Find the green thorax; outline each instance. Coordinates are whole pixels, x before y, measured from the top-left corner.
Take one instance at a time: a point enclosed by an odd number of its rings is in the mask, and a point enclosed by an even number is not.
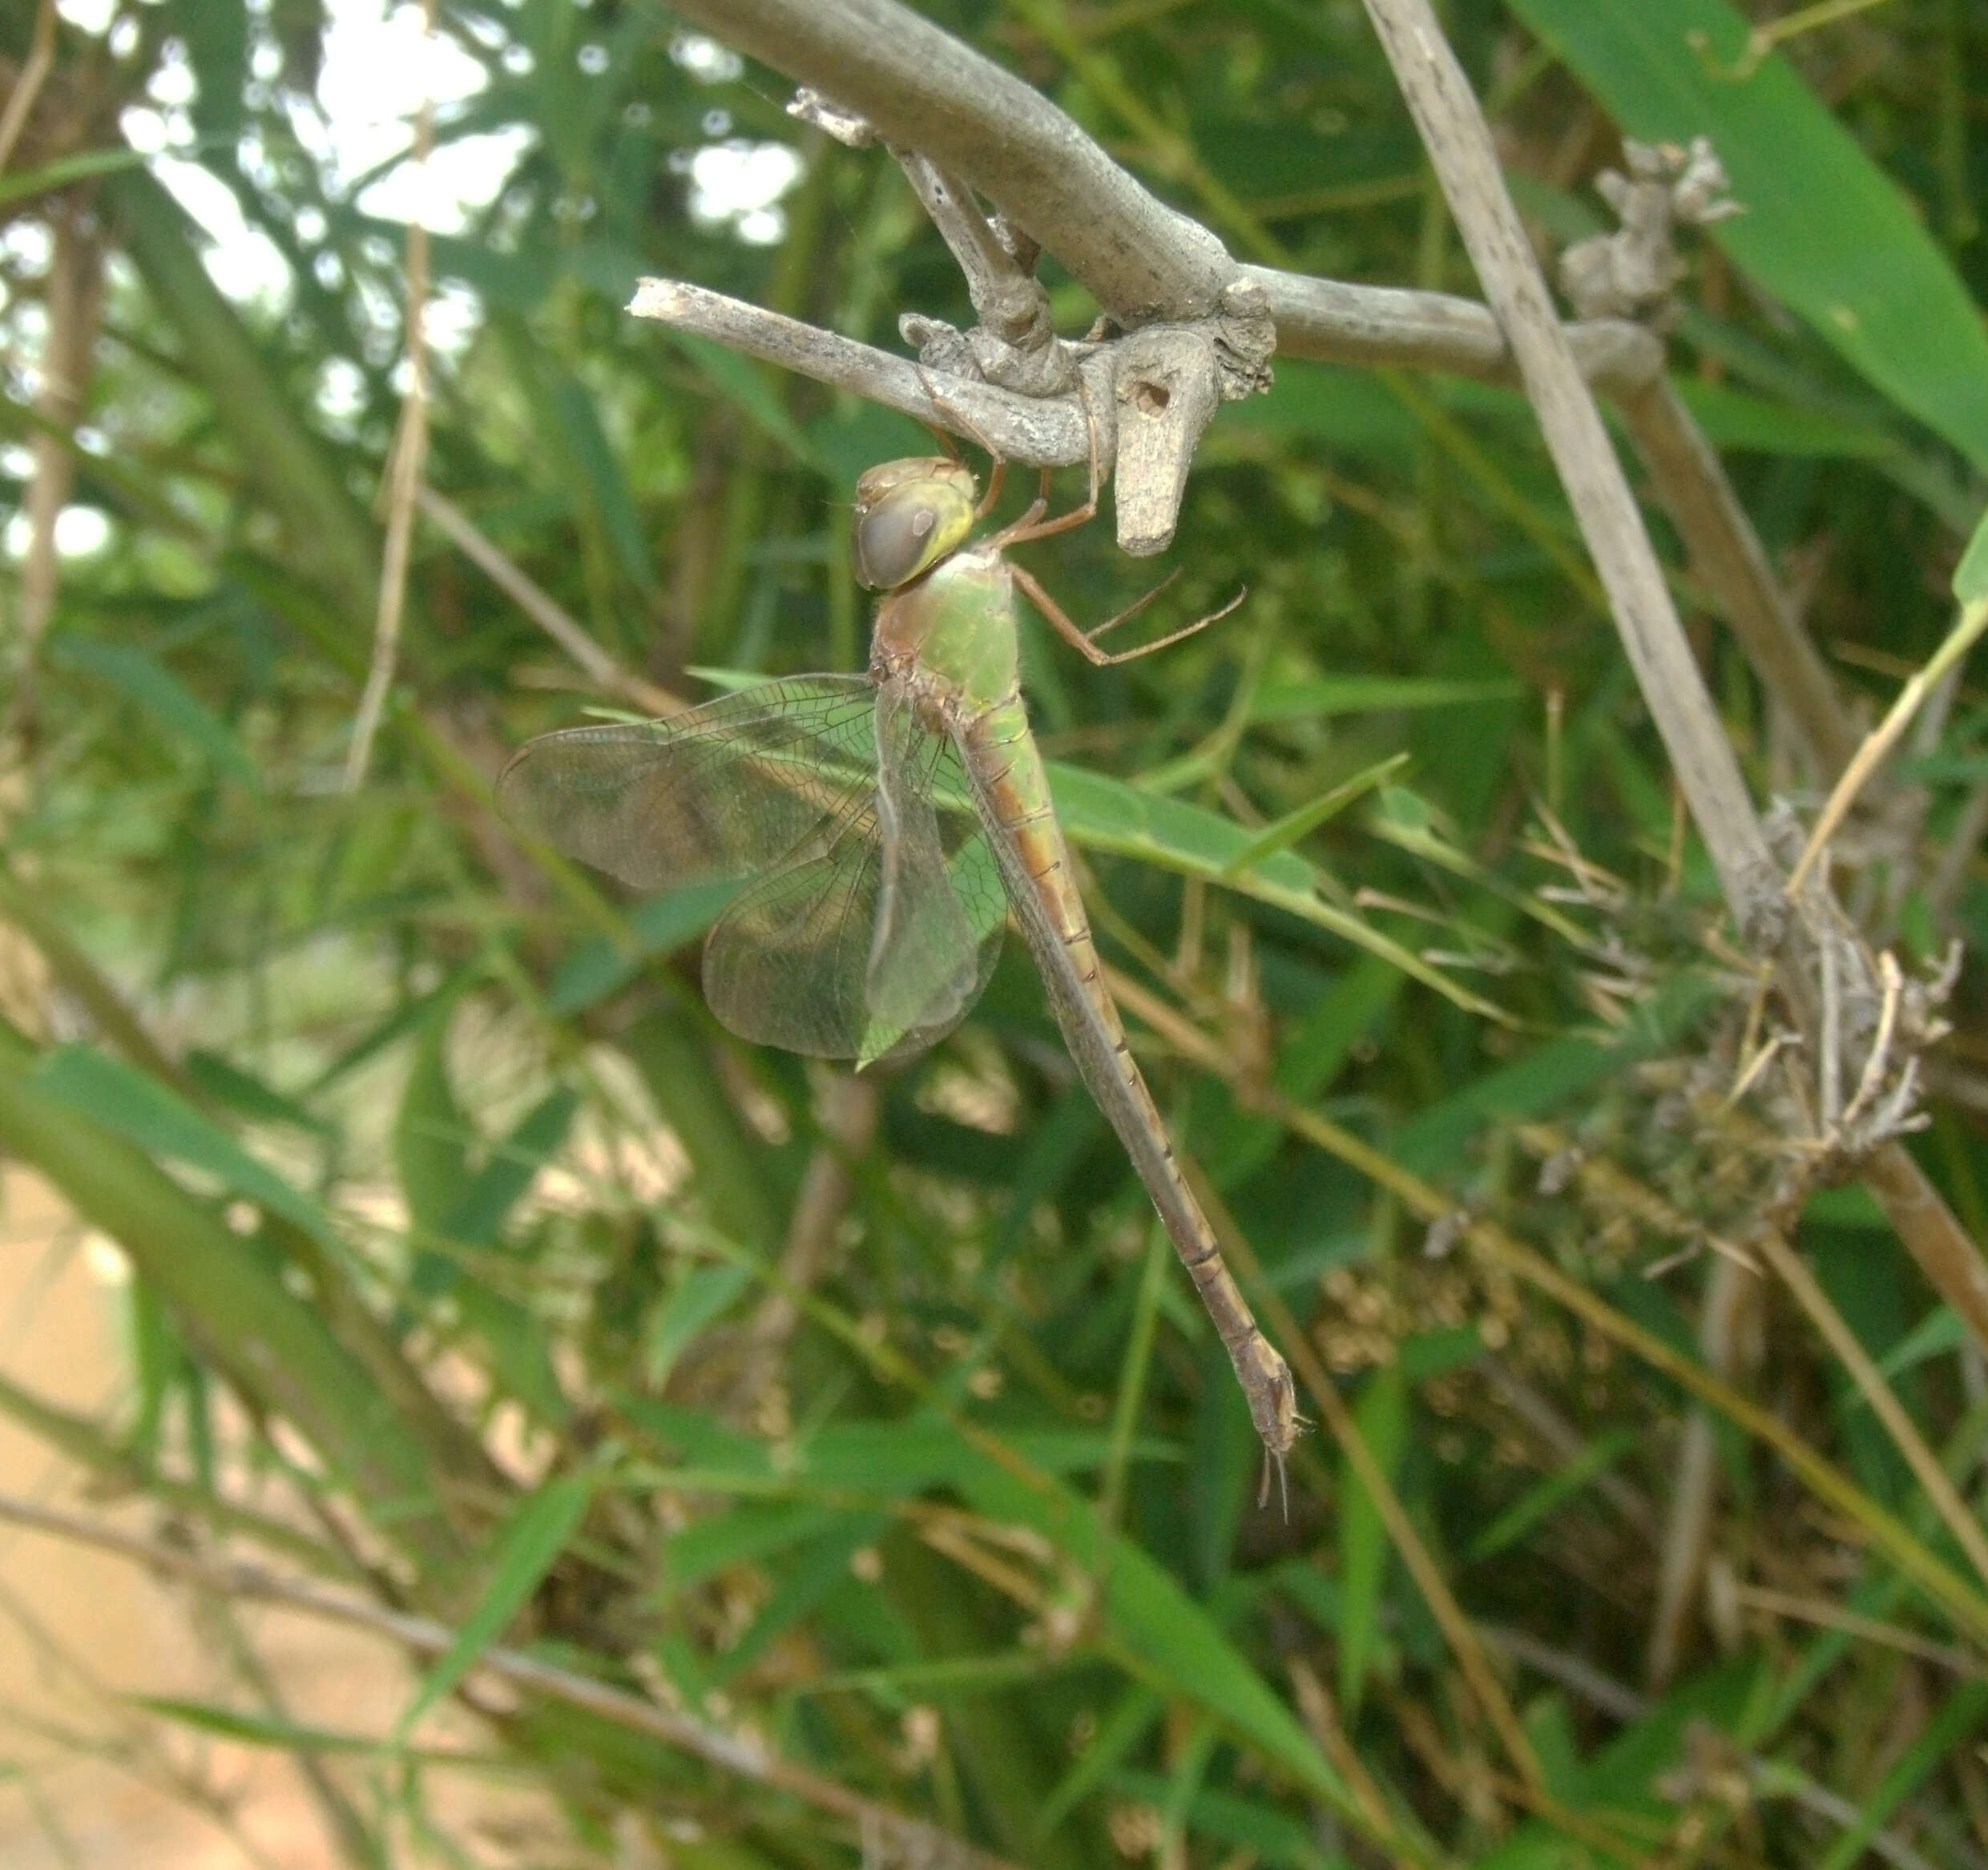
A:
[[[1014,695],[1018,681],[1017,631],[1012,583],[1007,566],[996,551],[967,551],[946,558],[915,582],[887,594],[879,605],[873,636],[872,672],[880,677],[897,676],[970,717]]]
[[[974,478],[962,465],[941,457],[890,462],[866,473],[858,484],[852,530],[853,566],[862,582],[885,593],[879,604],[873,639],[871,668],[877,678],[905,679],[934,703],[968,719],[1014,695],[1018,681],[1017,639],[1012,580],[998,550],[960,550],[976,520]]]

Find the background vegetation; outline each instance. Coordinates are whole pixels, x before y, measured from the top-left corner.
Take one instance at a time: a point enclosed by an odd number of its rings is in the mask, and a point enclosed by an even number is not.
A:
[[[622,312],[636,277],[688,279],[888,346],[898,314],[969,318],[961,286],[898,171],[800,131],[778,75],[743,63],[647,0],[445,0],[436,26],[482,76],[440,116],[441,149],[492,132],[522,152],[427,265],[447,316],[399,679],[361,785],[342,784],[381,577],[377,493],[405,390],[405,228],[339,167],[311,105],[325,18],[316,0],[163,0],[59,25],[25,0],[1,3],[6,752],[0,770],[0,1137],[123,1248],[134,1377],[127,1406],[84,1422],[0,1380],[0,1406],[103,1477],[136,1483],[190,1554],[189,1590],[227,1593],[229,1558],[429,1620],[421,1700],[362,1735],[299,1735],[243,1669],[237,1695],[157,1717],[296,1746],[354,1864],[472,1859],[423,1820],[440,1761],[405,1748],[421,1707],[458,1689],[569,1813],[567,1861],[615,1861],[629,1826],[686,1867],[949,1860],[890,1814],[1032,1864],[1901,1865],[1988,1863],[1988,1581],[1977,1568],[1988,1368],[1853,1180],[1783,1212],[1805,1115],[1770,1090],[1732,1094],[1764,1030],[1526,405],[1517,391],[1280,361],[1268,397],[1225,409],[1196,460],[1169,615],[1217,603],[1246,582],[1242,611],[1193,642],[1123,670],[1079,668],[1045,630],[1026,646],[1038,727],[1087,854],[1094,916],[1163,1107],[1204,1169],[1272,1334],[1329,1369],[1356,1431],[1300,1447],[1288,1517],[1256,1505],[1258,1454],[1240,1398],[1123,1156],[1071,1073],[1018,941],[972,1022],[912,1069],[861,1079],[744,1048],[716,1026],[696,987],[708,904],[545,873],[506,836],[487,787],[506,752],[594,706],[699,693],[700,668],[769,673],[860,664],[865,615],[846,571],[844,503],[865,466],[923,450],[895,417],[635,323]],[[1987,21],[1958,0],[1905,0],[1818,24],[1734,79],[1740,23],[1712,0],[1454,0],[1448,24],[1543,244],[1603,224],[1587,186],[1619,133],[1674,134],[1694,98],[1722,100],[1722,145],[1750,216],[1695,252],[1673,365],[1854,705],[1874,717],[1951,622],[1948,578],[1981,505]],[[1235,253],[1339,279],[1476,290],[1385,65],[1357,6],[933,0],[921,9],[1042,88]],[[1956,933],[1978,944],[1988,709],[1949,686],[1837,875],[1864,937],[1929,965]],[[1965,973],[1917,1155],[1976,1241],[1988,1236],[1988,1025]],[[1723,629],[1701,609],[1698,643],[1756,794],[1819,797]],[[230,300],[203,262],[210,241],[133,145],[165,146],[280,256],[280,287]],[[1079,616],[1103,616],[1143,587],[1100,526],[1039,549],[1032,566]],[[697,157],[760,143],[799,157],[775,220],[696,211]],[[575,619],[626,677],[591,683],[491,578],[494,554]],[[1368,784],[1282,857],[1228,888],[1232,859],[1261,827],[1366,775]],[[502,1636],[542,1667],[504,1690],[470,1672]],[[1060,328],[1092,309],[1051,268]]]

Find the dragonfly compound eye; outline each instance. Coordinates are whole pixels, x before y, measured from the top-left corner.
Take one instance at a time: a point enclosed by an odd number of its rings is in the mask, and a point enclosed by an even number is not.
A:
[[[957,548],[974,526],[974,478],[964,466],[941,457],[895,461],[869,471],[859,481],[853,518],[852,548],[854,573],[864,585],[875,590],[893,590],[913,580]]]

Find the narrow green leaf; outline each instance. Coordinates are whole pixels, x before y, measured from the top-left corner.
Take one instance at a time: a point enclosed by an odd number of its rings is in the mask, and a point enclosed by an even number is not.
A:
[[[1316,1096],[1327,1086],[1401,992],[1401,973],[1370,953],[1360,956],[1317,1001],[1285,1043],[1276,1062],[1276,1086],[1288,1097],[1303,1101]]]
[[[200,1732],[248,1745],[271,1747],[292,1753],[382,1756],[389,1751],[389,1743],[379,1736],[333,1730],[278,1717],[233,1710],[175,1698],[140,1695],[130,1698],[132,1705]],[[459,1765],[473,1757],[459,1747],[444,1750],[413,1750],[412,1758]]]
[[[1964,605],[1988,599],[1988,512],[1985,512],[1975,527],[1953,576],[1952,588],[1956,599]]]
[[[84,1046],[70,1046],[46,1054],[30,1075],[30,1087],[48,1098],[63,1102],[120,1134],[149,1154],[184,1164],[212,1177],[235,1193],[285,1217],[321,1243],[335,1239],[331,1220],[320,1207],[249,1153],[234,1137],[169,1088],[123,1062]]]
[[[598,1477],[590,1470],[556,1477],[526,1497],[497,1539],[489,1555],[490,1578],[482,1598],[461,1626],[454,1640],[428,1673],[395,1727],[394,1741],[402,1743],[423,1715],[462,1683],[486,1649],[494,1644],[552,1569],[586,1517]]]
[[[883,1538],[892,1523],[885,1514],[840,1514],[829,1529],[797,1549],[790,1547],[780,1582],[772,1595],[737,1642],[718,1660],[709,1679],[718,1686],[735,1680],[800,1618],[813,1610],[849,1579],[851,1560],[858,1550]]]
[[[1233,1645],[1211,1616],[1151,1554],[1127,1540],[1107,1538],[1093,1508],[1060,1484],[1022,1477],[962,1440],[954,1482],[977,1509],[996,1521],[1030,1525],[1080,1566],[1103,1577],[1106,1625],[1127,1655],[1140,1658],[1162,1691],[1208,1711],[1343,1811],[1351,1811],[1349,1793],[1301,1724]]]
[[[765,671],[731,668],[713,665],[688,665],[684,671],[686,675],[717,688],[723,692],[734,692],[759,685],[769,679]]]
[[[1224,877],[1228,880],[1263,860],[1287,848],[1344,810],[1347,806],[1385,781],[1406,764],[1410,756],[1401,752],[1365,768],[1318,797],[1272,822],[1224,865]]]
[[[693,1589],[732,1566],[760,1560],[814,1539],[848,1517],[841,1509],[809,1502],[780,1501],[764,1504],[741,1502],[726,1512],[693,1521],[668,1542],[666,1555],[667,1592],[672,1598]]]
[[[579,1103],[575,1093],[562,1086],[547,1095],[494,1148],[484,1165],[470,1179],[444,1225],[450,1240],[474,1247],[494,1246],[511,1211],[561,1147]]]
[[[450,1276],[446,1286],[465,1328],[482,1342],[490,1356],[498,1392],[515,1400],[539,1422],[558,1427],[567,1423],[572,1412],[552,1363],[545,1323],[525,1304],[444,1261]]]
[[[1341,1473],[1340,1569],[1338,1683],[1341,1705],[1349,1721],[1359,1706],[1369,1674],[1380,1648],[1380,1614],[1390,1543],[1378,1509],[1350,1464],[1342,1460]],[[1410,1392],[1398,1365],[1388,1365],[1376,1372],[1369,1380],[1355,1413],[1357,1429],[1381,1473],[1392,1480],[1405,1443]]]
[[[335,1134],[335,1126],[292,1099],[279,1092],[259,1077],[245,1071],[220,1055],[198,1049],[188,1053],[182,1062],[188,1078],[208,1098],[233,1110],[251,1122],[283,1124],[325,1139]]]
[[[58,667],[102,680],[147,712],[171,735],[189,742],[244,785],[258,789],[260,780],[254,764],[228,724],[155,659],[131,647],[71,636],[58,636],[49,645],[50,660]]]
[[[244,119],[244,88],[248,53],[248,10],[244,0],[201,0],[179,22],[196,83],[191,111],[196,130],[232,156]]]
[[[1329,1856],[1305,1824],[1269,1805],[1204,1787],[1192,1787],[1185,1816],[1190,1829],[1248,1861],[1282,1870],[1341,1870],[1349,1860],[1337,1854]],[[1166,1779],[1150,1773],[1123,1771],[1111,1775],[1111,1787],[1124,1799],[1165,1809],[1169,1796],[1179,1797],[1183,1785],[1178,1776]]]
[[[455,1098],[448,1074],[446,1047],[453,1002],[438,1003],[419,1029],[413,1062],[396,1118],[393,1137],[394,1159],[410,1216],[417,1227],[437,1237],[446,1233],[446,1221],[466,1186],[469,1122]]]
[[[1976,1680],[1965,1683],[1952,1691],[1875,1788],[1866,1789],[1858,1801],[1857,1820],[1839,1836],[1830,1849],[1816,1862],[1815,1870],[1849,1870],[1863,1860],[1870,1842],[1901,1805],[1931,1777],[1950,1766],[1957,1750],[1972,1740],[1978,1745],[1983,1721],[1988,1719],[1988,1683]]]
[[[1510,679],[1472,679],[1346,675],[1263,685],[1250,709],[1249,719],[1255,723],[1420,710],[1522,699],[1526,691],[1523,683]]]
[[[1163,1699],[1147,1688],[1135,1686],[1127,1691],[1102,1722],[1086,1747],[1045,1803],[1036,1820],[1037,1836],[1049,1836],[1091,1791],[1114,1774],[1121,1760],[1137,1746],[1163,1711]]]
[[[1879,1373],[1889,1381],[1929,1359],[1962,1351],[1973,1340],[1958,1312],[1950,1304],[1937,1308],[1886,1354],[1878,1364]],[[1857,1399],[1861,1405],[1864,1399],[1861,1390]]]
[[[679,1283],[659,1313],[645,1352],[645,1371],[649,1384],[659,1392],[682,1352],[740,1297],[750,1283],[751,1275],[744,1266],[704,1265],[693,1267]]]
[[[709,338],[674,329],[669,334],[673,341],[718,393],[767,432],[799,462],[826,470],[808,435],[798,426],[764,373],[764,367]]]
[[[83,151],[64,156],[32,170],[0,175],[0,208],[96,177],[143,165],[151,159],[146,154],[128,147],[122,147]]]
[[[1896,453],[1900,447],[1899,437],[1874,425],[1861,425],[1825,411],[1796,406],[1720,382],[1681,377],[1675,380],[1677,393],[1714,447],[1799,457],[1833,457],[1876,460]]]
[[[1541,1481],[1482,1532],[1468,1549],[1469,1562],[1477,1562],[1519,1541],[1566,1500],[1575,1495],[1636,1444],[1636,1433],[1625,1427],[1596,1438],[1575,1454],[1563,1467]]]
[[[647,899],[631,910],[627,924],[634,938],[633,952],[600,936],[589,941],[566,957],[554,977],[548,997],[553,1010],[565,1016],[581,1012],[627,985],[652,956],[671,952],[704,934],[738,891],[739,885],[728,881],[669,891]]]
[[[1509,1013],[1474,993],[1352,913],[1329,900],[1326,874],[1289,851],[1279,852],[1230,874],[1231,864],[1256,834],[1225,818],[1175,799],[1155,796],[1083,768],[1048,763],[1054,804],[1066,833],[1074,844],[1146,860],[1180,874],[1197,877],[1287,911],[1380,957],[1463,1008],[1504,1026],[1514,1023]]]
[[[458,996],[477,977],[473,963],[459,968],[429,993],[408,999],[336,1057],[308,1086],[302,1094],[307,1098],[317,1097],[423,1026],[435,1016],[438,1008]]]
[[[567,377],[552,386],[552,404],[567,446],[585,480],[587,490],[616,553],[623,574],[633,584],[645,590],[655,582],[643,526],[621,471],[618,457],[601,424],[592,397],[578,381]]]

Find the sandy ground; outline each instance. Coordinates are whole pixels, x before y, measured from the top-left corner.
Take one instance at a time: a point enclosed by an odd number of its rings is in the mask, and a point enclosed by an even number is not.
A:
[[[219,1743],[135,1709],[131,1695],[171,1696],[250,1707],[228,1657],[228,1634],[181,1589],[159,1585],[127,1561],[0,1523],[0,1870],[91,1870],[112,1865],[152,1870],[321,1870],[351,1863],[336,1849],[322,1806],[290,1760],[272,1751]],[[114,1406],[126,1388],[123,1296],[46,1188],[19,1172],[0,1171],[0,1373],[46,1402],[93,1416]],[[409,1691],[409,1677],[396,1655],[361,1636],[254,1606],[237,1615],[292,1719],[369,1736],[390,1730]],[[428,1777],[430,1804],[479,1864],[572,1862],[554,1824],[480,1778],[452,1771]],[[99,1515],[147,1538],[160,1530],[155,1511],[91,1497],[72,1467],[0,1414],[0,1493]],[[381,1782],[373,1762],[345,1758],[329,1768],[361,1812],[373,1814]],[[393,1860],[411,1865],[432,1860],[399,1835]],[[458,1745],[477,1743],[466,1726],[451,1736]]]

